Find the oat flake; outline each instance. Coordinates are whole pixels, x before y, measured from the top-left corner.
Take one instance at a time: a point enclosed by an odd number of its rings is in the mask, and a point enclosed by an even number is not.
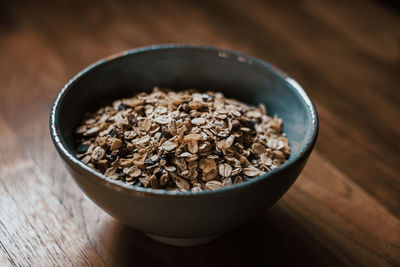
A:
[[[264,105],[250,106],[236,100],[226,98],[220,93],[211,92],[199,93],[192,90],[176,92],[155,87],[152,93],[142,93],[130,98],[115,100],[112,105],[100,108],[94,113],[85,115],[84,123],[75,129],[77,156],[82,162],[112,179],[119,180],[131,185],[160,189],[199,192],[205,190],[214,190],[240,183],[261,175],[282,165],[290,154],[289,142],[282,130],[282,120],[276,116],[272,117],[268,116]]]

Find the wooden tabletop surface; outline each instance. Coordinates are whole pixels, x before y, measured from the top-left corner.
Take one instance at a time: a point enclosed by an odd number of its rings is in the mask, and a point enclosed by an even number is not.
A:
[[[71,1],[18,1],[0,2],[0,266],[155,266],[268,266],[285,265],[308,266],[383,266],[400,265],[400,13],[388,5],[373,1],[272,1],[268,3],[253,0],[244,2],[217,0],[206,4],[202,1],[171,2],[165,1],[86,1]],[[292,188],[277,204],[254,221],[209,244],[197,247],[172,247],[155,242],[144,235],[119,223],[101,210],[82,193],[67,172],[56,152],[49,136],[48,121],[51,104],[63,84],[76,73],[97,59],[122,50],[140,46],[169,42],[205,44],[244,52],[271,62],[290,74],[302,84],[316,105],[320,119],[320,136],[307,166]]]

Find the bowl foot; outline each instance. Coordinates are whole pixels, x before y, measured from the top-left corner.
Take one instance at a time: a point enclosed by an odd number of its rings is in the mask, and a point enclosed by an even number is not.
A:
[[[176,246],[194,246],[204,244],[210,242],[218,237],[218,236],[205,237],[199,238],[173,238],[156,235],[146,233],[146,235],[155,240],[165,244]]]

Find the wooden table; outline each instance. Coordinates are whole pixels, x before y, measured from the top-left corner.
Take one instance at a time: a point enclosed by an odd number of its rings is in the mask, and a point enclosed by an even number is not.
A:
[[[200,1],[187,2],[109,1],[49,1],[45,4],[34,1],[0,3],[0,266],[132,265],[193,266],[299,265],[306,266],[346,265],[375,266],[400,265],[400,63],[400,17],[387,6],[374,2],[356,0],[342,2],[308,0],[304,1],[250,1],[241,4],[236,1],[215,1],[205,4]],[[57,155],[49,136],[48,119],[51,105],[58,91],[69,78],[93,61],[124,49],[164,42],[204,44],[241,51],[264,59],[280,67],[292,75],[304,86],[316,105],[320,119],[319,140],[307,166],[297,182],[277,204],[254,221],[205,246],[183,248],[164,245],[151,240],[142,234],[122,225],[95,206],[76,186]]]

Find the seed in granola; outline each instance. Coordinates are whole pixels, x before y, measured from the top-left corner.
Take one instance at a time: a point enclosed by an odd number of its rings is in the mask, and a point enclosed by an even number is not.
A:
[[[203,103],[199,101],[192,101],[188,103],[189,108],[192,109],[197,110],[203,107],[204,107],[204,103]]]
[[[124,133],[124,138],[127,139],[133,139],[137,135],[135,131],[127,131],[125,132]]]
[[[175,172],[176,171],[176,167],[174,166],[165,166],[165,169],[169,172]]]
[[[221,182],[217,181],[210,181],[206,183],[205,186],[208,189],[213,190],[218,189],[223,187],[223,184]]]
[[[148,135],[147,135],[139,139],[137,139],[135,140],[135,144],[138,146],[142,146],[147,145],[147,144],[150,140],[150,136]]]
[[[88,136],[93,135],[99,132],[100,128],[98,127],[93,127],[89,129],[83,133],[84,136]]]
[[[88,118],[85,122],[86,125],[91,125],[95,123],[96,121],[96,119],[94,118]]]
[[[97,137],[95,140],[95,144],[96,144],[101,147],[105,147],[104,146],[106,143],[106,138],[102,137]]]
[[[187,141],[199,141],[203,139],[203,136],[200,134],[189,134],[185,136],[184,135],[184,140]]]
[[[179,188],[185,190],[189,190],[190,188],[190,184],[184,179],[176,176],[175,178],[174,176],[174,180],[176,184],[178,187]]]
[[[162,145],[162,149],[166,151],[170,151],[174,150],[177,146],[177,144],[169,141],[167,141]]]
[[[243,169],[244,174],[249,177],[255,177],[260,175],[260,170],[251,165],[248,167]]]
[[[143,112],[144,108],[144,106],[142,105],[137,105],[139,106],[135,106],[134,109],[135,112],[139,113]]]
[[[99,147],[96,147],[93,151],[91,156],[95,161],[99,161],[100,160],[104,157],[105,153],[105,150],[98,146]]]
[[[184,152],[180,154],[180,157],[184,157],[183,158],[187,157],[191,157],[194,155],[188,152]]]
[[[203,173],[203,176],[200,178],[204,181],[209,181],[213,180],[217,177],[218,173],[218,170],[216,169],[214,169],[208,173]]]
[[[155,120],[156,123],[163,125],[167,125],[171,120],[172,119],[168,116],[163,116],[161,117],[157,117]]]
[[[214,170],[216,170],[216,164],[214,160],[209,158],[201,158],[199,162],[199,167],[202,171],[202,172],[207,174],[208,173]]]
[[[211,150],[211,144],[209,142],[205,142],[203,143],[199,146],[200,153],[201,152],[209,152],[207,151]]]
[[[164,173],[160,178],[160,186],[165,187],[168,183],[169,177],[168,172]]]
[[[188,129],[190,129],[192,126],[191,120],[187,117],[185,118],[183,123],[186,128],[185,130]]]
[[[223,177],[230,177],[232,172],[232,166],[226,163],[220,163],[218,166],[219,174]]]
[[[231,124],[232,122],[232,127],[236,128],[240,126],[240,121],[236,119],[232,120]]]
[[[272,160],[268,155],[267,153],[262,153],[264,154],[260,154],[260,159],[262,162],[263,163],[267,165],[267,166],[271,166],[272,164]]]
[[[250,163],[246,157],[247,156],[240,155],[239,159],[240,163],[242,166],[247,167],[251,164]]]
[[[246,115],[247,116],[251,118],[260,118],[261,116],[261,115],[260,111],[257,111],[251,110],[247,112]]]
[[[198,165],[197,161],[191,161],[193,162],[188,162],[187,166],[189,170],[192,170],[198,167]]]
[[[284,159],[285,157],[284,153],[282,151],[278,150],[273,150],[272,152],[275,157],[280,159]]]
[[[190,110],[190,108],[188,104],[186,103],[185,102],[182,106],[182,111],[187,112],[191,111]]]
[[[241,176],[237,176],[234,181],[234,184],[238,184],[243,182],[243,178]]]
[[[75,129],[75,134],[83,134],[87,131],[87,127],[86,125],[82,125],[78,127]]]
[[[154,156],[150,157],[153,162],[156,162],[161,158],[157,155],[152,155]]]
[[[112,132],[116,138],[123,139],[124,139],[125,136],[123,131],[122,130],[118,128],[114,128]]]
[[[173,135],[173,136],[177,134],[176,122],[173,120],[171,120],[168,124],[168,129],[171,135]]]
[[[114,180],[116,180],[120,177],[118,173],[116,173],[116,169],[114,167],[110,167],[112,168],[108,168],[105,172],[104,175]]]
[[[93,163],[87,163],[87,166],[95,170],[96,170],[96,169]]]
[[[191,123],[198,126],[201,125],[205,124],[206,122],[207,121],[203,118],[195,118],[191,120]]]
[[[234,135],[230,135],[227,139],[223,139],[216,144],[216,146],[219,150],[224,151],[229,149],[232,145],[234,141],[235,137]]]
[[[217,117],[216,118],[223,120],[227,118],[227,115],[223,114],[219,114],[215,116]]]
[[[203,190],[199,187],[194,187],[196,186],[192,187],[191,191],[194,192],[200,192]]]
[[[127,118],[128,118],[129,123],[134,126],[136,126],[138,124],[138,120],[137,120],[136,116],[132,115],[134,114],[129,114]]]
[[[252,149],[256,154],[260,154],[266,152],[266,147],[263,145],[259,143],[255,143],[252,145]]]
[[[226,150],[226,140],[224,139],[220,141],[216,144],[216,148],[218,148],[220,150]]]
[[[172,136],[170,132],[169,131],[167,126],[163,125],[161,128],[161,132],[163,136],[167,138],[171,138]]]
[[[116,138],[111,145],[110,148],[111,151],[116,150],[120,148],[121,148],[121,147],[123,143],[121,139]]]
[[[224,178],[222,183],[223,187],[229,186],[232,185],[232,179],[229,177],[225,177],[227,178]]]
[[[145,186],[143,187],[148,187],[148,186],[150,182],[149,178],[145,177],[146,178],[139,178],[139,181]]]
[[[235,136],[234,135],[230,135],[226,140],[226,145],[229,149],[231,147],[235,139]]]
[[[140,131],[147,132],[149,131],[151,127],[151,123],[149,119],[148,120],[147,118],[143,120],[138,123],[138,128],[139,126]]]
[[[187,166],[186,162],[184,158],[176,157],[174,160],[174,164],[181,170],[186,170]]]
[[[156,175],[152,175],[149,180],[150,184],[151,187],[154,188],[158,188],[159,185]]]
[[[87,164],[90,162],[91,158],[91,156],[90,155],[86,155],[85,157],[80,160],[84,163]]]
[[[192,141],[188,142],[188,148],[189,152],[193,153],[191,154],[196,154],[198,151],[198,145],[197,141]]]
[[[238,167],[240,168],[236,168],[232,170],[231,175],[231,176],[235,176],[242,172],[242,168]]]
[[[123,169],[123,172],[132,177],[139,177],[141,174],[141,170],[136,166],[130,166],[132,167],[127,167]]]
[[[199,172],[195,169],[194,169],[190,171],[189,178],[193,180],[197,179],[197,178],[199,174]]]
[[[120,167],[121,166],[122,167],[126,167],[132,165],[133,161],[133,159],[119,159],[118,163]]]

